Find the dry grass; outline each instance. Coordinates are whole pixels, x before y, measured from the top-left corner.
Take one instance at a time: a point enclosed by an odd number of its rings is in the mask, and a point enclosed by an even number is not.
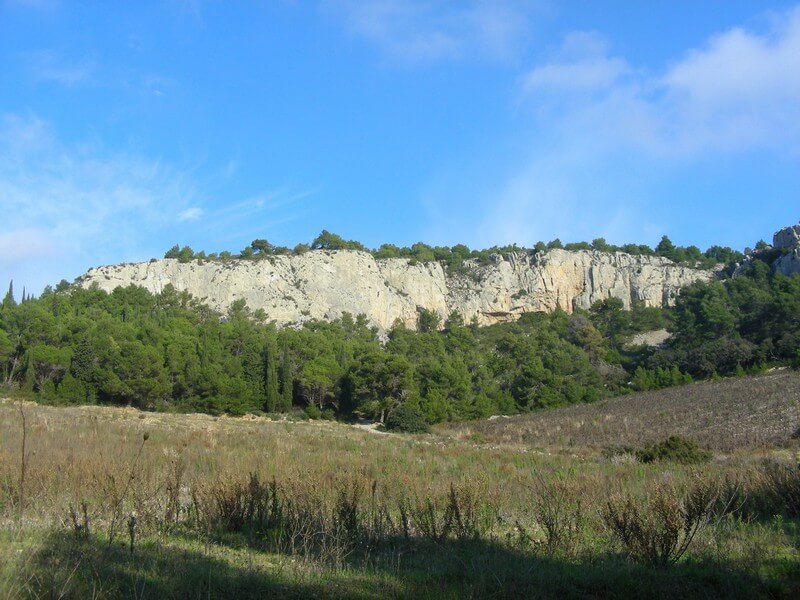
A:
[[[800,429],[800,373],[784,370],[761,376],[701,383],[632,395],[599,402],[511,417],[442,426],[439,430],[461,439],[480,439],[490,444],[519,445],[537,448],[601,448],[611,446],[640,446],[658,442],[675,435],[694,440],[701,446],[719,451],[728,452],[741,448],[754,449],[791,443]]]
[[[609,461],[593,450],[535,451],[523,444],[491,446],[447,435],[378,435],[347,425],[329,422],[272,422],[266,419],[159,414],[114,408],[25,406],[27,424],[25,498],[17,494],[22,439],[19,410],[8,401],[0,404],[0,596],[194,597],[220,595],[233,584],[244,598],[270,595],[454,597],[492,595],[496,597],[573,594],[646,596],[665,587],[678,596],[697,588],[709,595],[762,591],[765,571],[769,581],[797,591],[796,549],[784,523],[752,526],[749,519],[770,520],[781,514],[794,529],[795,507],[786,503],[787,489],[795,494],[800,476],[789,466],[763,468],[760,458],[743,452],[695,469],[680,465]],[[615,506],[650,524],[647,500],[664,488],[685,490],[698,476],[719,486],[721,496],[737,498],[714,508],[716,522],[690,542],[700,550],[694,554],[679,534],[678,550],[700,567],[683,566],[686,557],[672,567],[684,574],[679,576],[635,564],[614,550],[614,533],[602,516],[609,499],[622,490],[626,502]],[[747,519],[726,533],[716,523],[723,519]],[[675,529],[655,529],[647,533],[671,542]],[[761,379],[777,387],[780,376]],[[753,507],[749,513],[739,509],[742,502]],[[341,593],[327,593],[332,581]]]

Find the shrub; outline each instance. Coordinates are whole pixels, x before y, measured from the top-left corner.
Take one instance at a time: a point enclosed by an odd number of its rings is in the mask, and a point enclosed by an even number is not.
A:
[[[674,487],[662,485],[642,500],[638,500],[628,493],[611,496],[602,511],[602,517],[607,527],[623,546],[634,561],[653,566],[669,566],[678,561],[685,553],[696,534],[708,524],[719,496],[715,486],[696,479],[685,494],[680,495]]]
[[[638,462],[637,454],[640,450],[634,447],[622,445],[623,446],[610,446],[603,449],[601,453],[603,457],[613,464],[621,464],[634,463]]]
[[[250,530],[256,533],[261,533],[277,519],[279,511],[277,484],[264,482],[256,474],[251,473],[246,481],[237,479],[220,480],[209,485],[194,488],[194,503],[199,517],[209,529],[219,529],[230,532],[240,532]]]
[[[545,534],[544,549],[551,556],[557,553],[569,555],[575,554],[578,543],[585,524],[585,519],[582,496],[576,486],[553,475],[547,479],[538,477],[535,493],[533,499],[533,508],[536,521]]]
[[[458,486],[451,484],[448,493],[444,496],[433,498],[427,496],[423,499],[415,498],[413,504],[402,498],[398,506],[402,529],[408,538],[412,524],[415,533],[425,539],[439,543],[449,538],[464,540],[476,540],[486,537],[497,517],[496,511],[492,505],[481,501],[478,489],[467,483]]]
[[[411,433],[425,433],[429,431],[430,427],[421,412],[416,408],[405,405],[401,405],[390,413],[386,421],[385,425],[388,430]]]
[[[770,461],[763,464],[760,481],[761,495],[765,500],[771,500],[771,504],[776,512],[783,512],[790,517],[800,517],[800,466]]]
[[[657,461],[666,461],[675,462],[681,464],[700,464],[709,462],[712,456],[711,452],[705,451],[699,448],[695,442],[678,436],[671,436],[667,440],[641,449],[636,451],[636,456],[638,460],[644,463],[649,463]]]
[[[322,411],[315,404],[311,404],[304,410],[304,414],[310,419],[314,420],[321,419],[323,415]]]

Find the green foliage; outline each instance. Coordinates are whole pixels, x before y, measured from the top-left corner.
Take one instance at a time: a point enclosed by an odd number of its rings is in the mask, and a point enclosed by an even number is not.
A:
[[[196,254],[194,252],[189,246],[180,247],[179,245],[175,245],[165,253],[164,258],[170,258],[177,259],[179,262],[184,263],[188,262],[196,258]]]
[[[734,374],[750,371],[769,361],[778,361],[790,364],[800,346],[800,276],[786,277],[780,274],[771,275],[765,264],[755,260],[752,268],[741,276],[720,281],[698,282],[683,289],[678,297],[671,321],[673,337],[668,345],[648,359],[649,368],[678,366],[680,370],[696,376],[707,377],[717,374]]]
[[[264,410],[269,413],[276,412],[281,408],[280,384],[278,376],[278,366],[279,356],[277,343],[274,337],[271,336],[264,349],[264,387],[265,395]]]
[[[284,350],[281,355],[281,363],[279,375],[280,383],[280,395],[277,408],[280,412],[288,412],[293,407],[294,383],[292,372],[291,359],[288,351]]]
[[[356,356],[346,378],[345,402],[352,411],[383,422],[387,414],[392,414],[396,408],[402,406],[413,393],[414,384],[413,377],[413,368],[410,362],[402,355],[370,348]]]
[[[345,240],[339,235],[331,233],[324,229],[311,243],[311,249],[332,250],[353,250],[366,251],[366,248],[359,242],[351,240]]]
[[[401,405],[391,412],[386,420],[385,426],[388,430],[411,433],[425,433],[429,431],[430,427],[421,411],[414,407],[406,405]]]
[[[745,275],[686,286],[669,312],[635,303],[626,311],[622,299],[606,298],[585,311],[524,314],[518,321],[481,328],[452,312],[440,328],[440,314],[420,308],[418,332],[396,325],[383,346],[364,315],[346,315],[332,323],[309,321],[300,328],[275,329],[263,311],[251,311],[243,300],[235,301],[223,317],[169,285],[157,296],[137,287],[117,288],[112,294],[68,285],[46,290],[41,297],[16,304],[9,299],[0,306],[0,370],[6,386],[21,387],[51,402],[120,404],[160,410],[194,410],[214,413],[287,412],[296,404],[341,416],[357,415],[385,421],[401,407],[412,409],[429,423],[485,417],[586,402],[634,390],[651,390],[690,382],[693,378],[755,373],[776,362],[800,364],[800,278],[772,275],[766,262],[755,260]],[[409,250],[386,245],[379,251],[388,256],[430,256],[456,268],[466,260],[484,261],[484,255],[463,245],[436,248],[417,243]],[[659,349],[628,346],[632,334],[668,327],[673,336]],[[324,231],[315,246],[330,249],[352,244]],[[284,252],[263,240],[254,240],[249,252]],[[614,247],[598,237],[591,247],[606,250]],[[674,252],[667,239],[660,246],[660,252]],[[198,255],[176,246],[171,254]],[[520,250],[509,246],[496,252]]]
[[[693,381],[691,375],[687,373],[681,373],[677,366],[673,365],[670,369],[658,367],[654,369],[646,369],[640,366],[635,369],[633,377],[631,381],[631,385],[634,390],[641,391],[655,390],[663,388],[686,384]]]
[[[440,316],[434,311],[423,308],[418,308],[418,330],[424,333],[437,330],[441,321]]]
[[[265,239],[257,239],[252,241],[250,246],[254,253],[259,254],[267,254],[273,252],[275,248]]]
[[[322,410],[315,404],[310,404],[304,409],[304,413],[306,417],[312,420],[318,420],[322,418],[323,414]]]
[[[477,250],[462,244],[451,246],[434,246],[421,242],[403,247],[387,243],[372,251],[356,240],[347,240],[324,229],[310,244],[300,243],[290,250],[287,246],[275,246],[263,238],[255,239],[239,253],[234,258],[250,260],[279,255],[300,255],[312,250],[351,250],[369,252],[377,259],[405,258],[412,264],[435,262],[442,263],[449,275],[475,275],[465,268],[465,261],[469,260],[478,265],[490,264],[493,254],[502,256],[512,253],[526,253],[532,255],[552,249],[565,249],[571,251],[623,252],[634,255],[660,255],[680,264],[700,268],[711,268],[721,263],[727,265],[730,272],[733,264],[741,262],[744,258],[743,254],[726,247],[712,246],[703,253],[695,246],[682,247],[674,245],[667,236],[663,237],[656,250],[644,244],[627,244],[620,246],[609,243],[603,238],[596,238],[590,243],[583,241],[564,244],[557,238],[548,243],[539,242],[531,249],[520,247],[515,244]],[[174,258],[181,262],[215,260],[226,262],[235,256],[228,251],[216,253],[195,252],[189,247],[175,245],[165,253],[165,258]],[[755,255],[760,259],[770,263],[780,255],[770,248],[757,246],[760,250]]]
[[[2,306],[7,309],[12,307],[16,305],[16,301],[14,297],[13,285],[13,281],[14,280],[10,281],[8,290],[2,302]]]
[[[665,461],[688,465],[693,465],[706,463],[710,462],[712,456],[711,452],[705,451],[699,448],[695,442],[678,436],[671,436],[666,440],[646,447],[636,451],[636,456],[638,460],[644,463],[649,463],[659,461]]]

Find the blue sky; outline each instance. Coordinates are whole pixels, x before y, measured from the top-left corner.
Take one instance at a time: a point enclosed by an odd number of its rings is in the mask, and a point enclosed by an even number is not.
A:
[[[654,243],[666,232],[678,244],[747,246],[800,217],[800,5],[786,2],[692,0],[664,2],[509,0],[349,0],[234,2],[71,2],[55,0],[0,0],[0,279],[38,293],[44,285],[75,278],[91,266],[159,257],[175,243],[209,251],[239,250],[256,237],[287,246],[312,239],[323,227],[368,245],[426,243],[477,247],[551,239]]]

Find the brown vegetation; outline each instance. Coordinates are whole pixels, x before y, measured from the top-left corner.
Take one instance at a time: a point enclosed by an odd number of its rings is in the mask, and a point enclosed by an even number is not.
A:
[[[536,453],[521,447],[493,447],[434,436],[376,435],[339,423],[273,422],[267,419],[158,414],[111,408],[26,406],[28,464],[24,499],[18,492],[21,430],[16,406],[0,404],[0,596],[54,597],[160,597],[217,596],[235,589],[240,597],[289,596],[426,597],[552,595],[652,595],[655,590],[680,596],[698,590],[707,595],[744,595],[763,592],[766,571],[772,596],[790,596],[800,588],[800,572],[796,567],[796,496],[800,472],[786,460],[739,455],[696,468],[674,463],[610,461],[591,451],[580,455]]]
[[[725,452],[741,448],[758,448],[789,443],[800,428],[800,375],[796,371],[782,370],[767,375],[711,381],[631,395],[590,404],[575,405],[555,410],[545,410],[519,416],[440,426],[441,430],[462,439],[477,438],[491,444],[515,444],[539,448],[571,448],[649,445],[675,435],[691,439],[703,447]]]

